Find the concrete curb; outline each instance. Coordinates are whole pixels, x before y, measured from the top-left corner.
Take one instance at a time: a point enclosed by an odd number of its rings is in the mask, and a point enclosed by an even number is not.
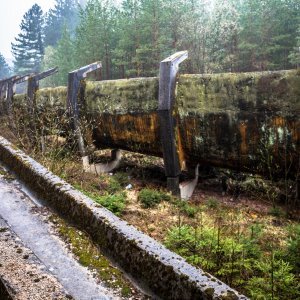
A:
[[[21,151],[16,148],[4,138],[0,137],[0,160],[26,184],[53,208],[90,234],[95,242],[127,272],[131,274],[134,278],[146,284],[152,292],[163,299],[222,299],[226,300],[241,299],[248,299],[209,274],[188,264],[183,258],[168,250],[162,245],[119,218],[78,191]]]

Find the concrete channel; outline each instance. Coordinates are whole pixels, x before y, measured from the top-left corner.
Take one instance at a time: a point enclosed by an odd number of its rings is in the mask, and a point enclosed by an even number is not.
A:
[[[16,235],[34,254],[42,263],[45,268],[50,271],[69,294],[75,299],[85,300],[96,299],[109,300],[118,298],[111,289],[106,288],[104,284],[97,282],[89,271],[78,263],[73,256],[68,253],[64,243],[56,236],[52,233],[51,224],[45,221],[43,217],[48,214],[47,210],[43,210],[38,200],[31,197],[23,193],[22,186],[17,180],[10,182],[0,178],[0,197],[1,201],[0,210],[0,216],[6,221],[7,225]]]
[[[168,250],[159,243],[139,231],[104,208],[95,203],[61,179],[50,172],[45,168],[21,151],[17,149],[8,141],[0,136],[0,160],[9,170],[13,172],[50,207],[87,232],[106,254],[114,260],[129,274],[143,285],[145,285],[155,294],[154,298],[169,299],[230,299],[248,299],[209,274],[188,264],[183,258]],[[39,246],[40,251],[51,255],[48,241]],[[32,232],[28,232],[29,240],[39,224],[31,224]],[[20,214],[15,217],[22,220],[24,216]],[[76,299],[84,299],[79,295]],[[20,203],[10,203],[15,206]],[[3,210],[9,209],[3,205]],[[66,281],[71,280],[66,277]]]

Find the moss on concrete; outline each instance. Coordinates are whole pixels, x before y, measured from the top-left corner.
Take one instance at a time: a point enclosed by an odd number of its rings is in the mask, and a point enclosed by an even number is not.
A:
[[[104,81],[92,82],[86,82],[85,99],[88,111],[112,113],[112,112],[123,113],[129,112],[150,111],[156,110],[158,106],[158,78],[138,78],[134,79],[128,79]]]
[[[52,88],[46,88],[38,90],[36,94],[36,101],[37,105],[54,106],[60,106],[61,108],[66,107],[67,99],[67,87],[61,86],[60,87]]]
[[[69,225],[62,219],[56,216],[52,216],[51,221],[55,224],[59,234],[60,234],[63,239],[70,243],[70,249],[76,256],[80,264],[92,270],[95,270],[101,281],[108,285],[107,286],[119,291],[122,297],[129,298],[132,294],[134,288],[126,278],[125,280],[123,273],[112,265],[110,261],[103,255],[90,239],[87,234]]]
[[[251,110],[269,109],[274,111],[279,110],[293,111],[296,109],[299,113],[300,97],[300,74],[295,70],[290,71],[239,73],[231,73],[204,75],[181,75],[178,80],[176,101],[176,105],[182,115],[193,113],[203,113],[208,112],[212,113],[228,111]]]

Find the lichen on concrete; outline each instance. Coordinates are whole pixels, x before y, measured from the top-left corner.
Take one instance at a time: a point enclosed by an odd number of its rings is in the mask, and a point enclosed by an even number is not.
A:
[[[140,112],[140,111],[144,112],[156,110],[158,106],[158,78],[138,78],[134,79],[128,79],[104,81],[99,81],[95,82],[91,81],[87,81],[84,95],[87,108],[87,110],[92,112],[111,113],[117,112],[117,113]]]
[[[253,111],[267,108],[274,111],[277,110],[290,112],[295,110],[299,112],[300,98],[300,76],[295,69],[290,71],[266,72],[238,73],[234,73],[195,75],[181,75],[178,80],[176,101],[179,111],[182,115],[193,113],[203,113],[207,112],[214,113],[232,110],[236,112],[240,110],[249,110]]]
[[[67,87],[61,86],[60,87],[39,89],[36,93],[36,101],[37,105],[48,106],[59,106],[62,108],[66,108],[67,98]]]

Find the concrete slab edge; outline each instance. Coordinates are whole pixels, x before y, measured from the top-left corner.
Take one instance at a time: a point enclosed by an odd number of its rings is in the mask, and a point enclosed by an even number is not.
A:
[[[52,208],[90,234],[93,239],[107,255],[111,256],[122,268],[136,279],[146,284],[153,293],[163,299],[221,299],[225,300],[242,299],[248,299],[213,276],[188,264],[183,258],[172,252],[156,241],[133,227],[87,197],[17,148],[4,138],[0,136],[0,161],[16,174],[20,179]]]

